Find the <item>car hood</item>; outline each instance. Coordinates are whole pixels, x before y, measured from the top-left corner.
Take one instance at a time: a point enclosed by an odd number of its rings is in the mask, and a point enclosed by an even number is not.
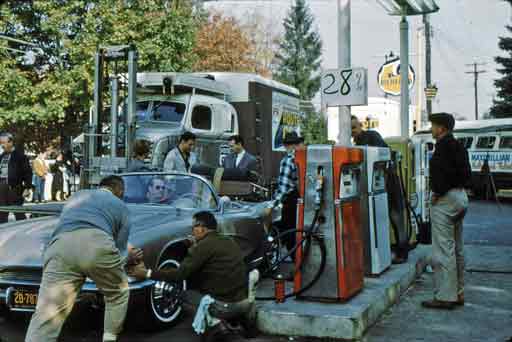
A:
[[[42,267],[44,249],[49,241],[58,221],[58,216],[52,216],[9,223],[1,226],[0,231],[0,268],[5,267],[11,268],[20,267]],[[147,235],[151,234],[152,230],[161,228],[163,225],[167,225],[171,222],[176,223],[176,227],[182,228],[185,224],[180,224],[179,221],[191,221],[192,211],[183,209],[176,209],[167,207],[163,208],[153,206],[135,205],[129,205],[130,215],[130,221],[132,225],[129,240],[135,245],[139,245]]]

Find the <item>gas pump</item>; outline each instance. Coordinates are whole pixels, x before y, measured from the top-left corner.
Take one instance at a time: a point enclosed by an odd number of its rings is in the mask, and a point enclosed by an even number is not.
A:
[[[379,275],[389,268],[392,262],[389,227],[388,195],[386,191],[385,180],[385,173],[391,158],[390,148],[372,147],[365,146],[361,148],[364,154],[364,161],[362,170],[361,193],[361,213],[362,229],[364,240],[364,251],[365,271],[366,275]]]
[[[297,150],[295,158],[298,167],[299,187],[299,196],[297,224],[297,232],[296,272],[294,280],[294,287],[299,298],[304,298],[335,301],[344,301],[352,297],[362,289],[364,284],[363,243],[360,216],[360,195],[359,186],[363,154],[360,149],[339,146],[323,145],[313,145],[303,149]],[[323,241],[311,240],[307,243],[303,243],[304,235],[308,229],[316,229]],[[308,226],[312,222],[316,222],[316,225]],[[321,269],[322,273],[317,272]]]
[[[415,176],[416,184],[417,202],[416,213],[421,217],[422,227],[419,227],[418,242],[427,244],[431,243],[430,222],[430,190],[429,167],[429,163],[433,153],[434,144],[430,141],[421,140],[414,143],[415,155],[415,169],[416,173]]]

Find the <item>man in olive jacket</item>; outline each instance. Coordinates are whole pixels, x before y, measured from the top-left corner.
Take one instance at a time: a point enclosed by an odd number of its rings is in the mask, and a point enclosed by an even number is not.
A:
[[[188,280],[193,282],[201,293],[210,295],[216,300],[233,303],[247,299],[248,293],[248,281],[245,262],[239,246],[231,239],[217,233],[217,221],[211,212],[203,211],[195,214],[192,231],[196,244],[190,248],[186,256],[178,269],[155,270],[147,269],[143,262],[131,271],[131,275],[139,279],[148,279],[173,282]]]

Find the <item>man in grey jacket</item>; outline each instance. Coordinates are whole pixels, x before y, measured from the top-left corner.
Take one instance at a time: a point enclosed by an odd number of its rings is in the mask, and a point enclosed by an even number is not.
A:
[[[168,172],[180,172],[189,173],[193,165],[198,163],[196,154],[192,151],[195,145],[196,137],[192,132],[186,132],[181,135],[178,145],[168,153],[164,161],[163,171]]]
[[[134,264],[142,260],[142,252],[128,245],[130,226],[127,207],[123,201],[124,186],[122,178],[115,176],[108,176],[100,182],[100,189],[79,191],[73,195],[64,207],[57,225],[44,254],[43,273],[36,310],[30,322],[25,342],[56,342],[65,321],[72,309],[76,298],[87,277],[93,280],[105,298],[105,312],[103,341],[116,341],[121,330],[126,315],[129,297],[127,277],[124,268],[127,255],[129,264]]]
[[[222,164],[223,168],[234,168],[245,169],[251,171],[257,171],[257,159],[251,154],[246,151],[244,147],[244,142],[243,138],[239,135],[234,135],[229,138],[229,142],[231,149],[232,153],[225,157]]]

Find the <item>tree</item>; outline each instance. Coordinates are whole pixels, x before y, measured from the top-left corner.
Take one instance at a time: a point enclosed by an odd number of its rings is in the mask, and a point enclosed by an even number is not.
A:
[[[218,13],[212,13],[209,17],[208,22],[202,26],[197,33],[196,44],[194,51],[197,56],[197,60],[193,68],[195,71],[218,71],[241,72],[257,72],[257,64],[253,57],[254,46],[233,17],[224,17]]]
[[[499,42],[498,44],[501,49],[506,52],[506,56],[504,57],[499,56],[495,58],[496,63],[500,64],[502,67],[496,70],[503,76],[501,79],[495,80],[494,84],[497,89],[497,99],[493,99],[493,105],[490,110],[490,114],[492,117],[499,118],[512,117],[512,37],[499,37]],[[512,26],[508,25],[506,27],[509,32],[512,32]],[[512,0],[505,0],[507,2],[512,5]]]
[[[320,87],[320,71],[322,48],[322,43],[317,30],[313,28],[314,18],[304,0],[296,0],[284,22],[285,33],[283,42],[280,45],[280,49],[276,56],[278,63],[278,69],[275,78],[284,83],[296,87],[300,92],[302,100],[310,101],[318,91]]]
[[[328,142],[327,121],[323,114],[316,112],[314,107],[311,105],[306,105],[301,108],[305,112],[305,117],[302,123],[301,127],[302,135],[305,140],[305,144],[326,144],[330,142]]]
[[[188,0],[178,2],[158,0],[135,1],[131,0],[62,0],[56,1],[34,0],[2,2],[0,6],[0,34],[34,43],[42,49],[37,54],[33,65],[28,65],[0,47],[0,54],[10,54],[0,60],[0,72],[3,76],[0,80],[0,129],[15,131],[22,140],[31,141],[38,136],[47,136],[46,141],[33,143],[31,147],[37,150],[59,135],[66,137],[78,135],[87,119],[92,102],[94,54],[99,46],[134,44],[139,51],[138,71],[189,71],[195,61],[193,51],[196,29],[201,23],[199,18],[195,15]],[[24,50],[33,48],[19,43],[9,42],[9,47]],[[43,134],[33,134],[39,131]]]

